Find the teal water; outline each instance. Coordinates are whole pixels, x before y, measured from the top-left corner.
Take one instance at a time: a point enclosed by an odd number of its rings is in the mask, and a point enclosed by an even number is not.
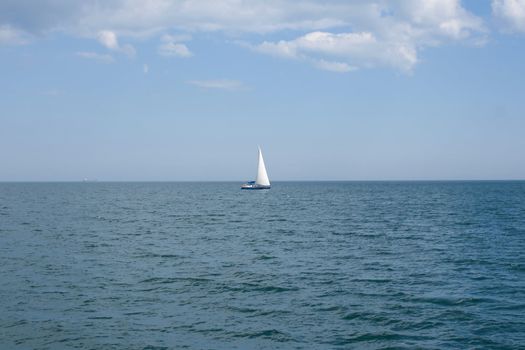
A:
[[[525,182],[314,182],[310,183],[276,182],[270,191],[240,191],[238,183],[0,183],[0,349],[381,349],[385,348],[470,349],[525,349]]]

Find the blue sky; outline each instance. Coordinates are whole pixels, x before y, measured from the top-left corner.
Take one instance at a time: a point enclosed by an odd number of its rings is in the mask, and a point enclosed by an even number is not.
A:
[[[83,1],[48,0],[38,1],[0,1],[0,181],[123,180],[248,180],[255,176],[257,145],[262,146],[271,180],[504,179],[525,179],[525,0],[461,1],[454,0],[340,1],[193,1],[135,0]]]

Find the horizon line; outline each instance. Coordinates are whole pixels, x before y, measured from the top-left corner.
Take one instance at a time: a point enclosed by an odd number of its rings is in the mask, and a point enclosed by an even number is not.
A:
[[[220,182],[227,183],[242,183],[246,181],[242,180],[0,180],[0,183],[216,183]],[[525,181],[525,178],[484,179],[463,179],[458,179],[350,179],[344,179],[312,180],[272,180],[272,183],[291,182],[488,182],[495,181],[503,182],[518,181]]]

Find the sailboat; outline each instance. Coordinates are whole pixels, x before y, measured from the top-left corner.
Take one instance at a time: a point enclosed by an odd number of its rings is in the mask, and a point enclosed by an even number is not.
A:
[[[256,179],[255,181],[251,181],[246,183],[241,186],[241,189],[246,190],[251,190],[270,189],[271,185],[268,177],[264,161],[261,149],[262,148],[258,147],[258,167]]]

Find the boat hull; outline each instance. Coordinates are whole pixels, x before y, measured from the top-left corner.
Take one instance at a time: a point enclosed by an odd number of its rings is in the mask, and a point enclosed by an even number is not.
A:
[[[243,190],[261,190],[270,189],[271,187],[272,186],[255,185],[249,184],[245,184],[241,186],[242,191]]]

